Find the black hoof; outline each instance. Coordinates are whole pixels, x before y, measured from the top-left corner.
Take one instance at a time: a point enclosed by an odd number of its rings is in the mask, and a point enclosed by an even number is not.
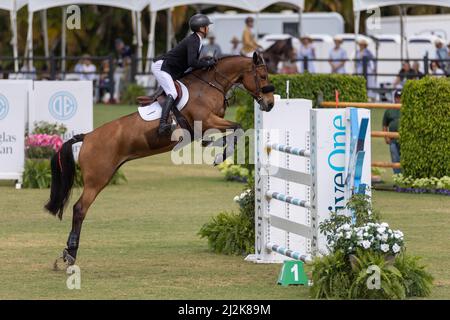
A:
[[[76,259],[72,256],[69,253],[67,249],[64,249],[63,254],[63,259],[65,263],[69,266],[71,266],[75,264]]]

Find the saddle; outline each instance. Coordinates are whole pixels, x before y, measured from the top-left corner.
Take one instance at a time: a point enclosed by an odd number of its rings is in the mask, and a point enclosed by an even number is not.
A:
[[[159,87],[156,91],[152,96],[141,96],[137,98],[137,101],[140,106],[144,107],[153,104],[156,100],[161,106],[165,103],[167,96],[162,87]],[[182,97],[183,93],[180,85],[178,81],[174,81],[177,93],[177,98],[174,103],[174,106],[177,106],[178,103]]]

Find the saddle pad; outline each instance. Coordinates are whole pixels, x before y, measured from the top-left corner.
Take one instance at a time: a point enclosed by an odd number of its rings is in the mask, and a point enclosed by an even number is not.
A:
[[[156,120],[161,118],[162,108],[158,102],[159,101],[155,101],[153,104],[143,107],[139,107],[138,110],[139,114],[144,121],[151,121]],[[189,92],[187,88],[184,84],[179,81],[177,81],[179,84],[181,88],[182,92],[182,96],[176,107],[177,107],[177,109],[181,111],[186,105],[189,99]]]

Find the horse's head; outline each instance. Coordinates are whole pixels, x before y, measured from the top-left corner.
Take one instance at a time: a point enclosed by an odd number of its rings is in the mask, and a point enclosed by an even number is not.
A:
[[[261,110],[269,112],[273,108],[274,104],[274,94],[275,88],[271,84],[269,80],[269,75],[267,67],[261,55],[255,52],[253,56],[252,69],[245,72],[242,79],[242,83],[247,90],[251,93],[254,98],[259,104]]]
[[[263,52],[263,57],[267,64],[269,72],[273,73],[277,73],[278,69],[278,62],[283,61],[291,60],[294,49],[292,42],[292,38],[286,38],[288,39],[279,40],[275,41],[270,47]]]

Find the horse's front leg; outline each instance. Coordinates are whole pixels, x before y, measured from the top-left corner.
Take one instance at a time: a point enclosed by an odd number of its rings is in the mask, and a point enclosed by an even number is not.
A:
[[[214,129],[223,132],[232,131],[224,136],[220,139],[215,141],[209,140],[203,140],[203,145],[213,147],[223,147],[223,153],[216,155],[213,165],[216,166],[224,162],[228,158],[234,155],[235,148],[240,137],[244,135],[244,133],[240,124],[230,121],[224,119],[217,116],[212,116],[205,123],[205,131],[210,129]]]

